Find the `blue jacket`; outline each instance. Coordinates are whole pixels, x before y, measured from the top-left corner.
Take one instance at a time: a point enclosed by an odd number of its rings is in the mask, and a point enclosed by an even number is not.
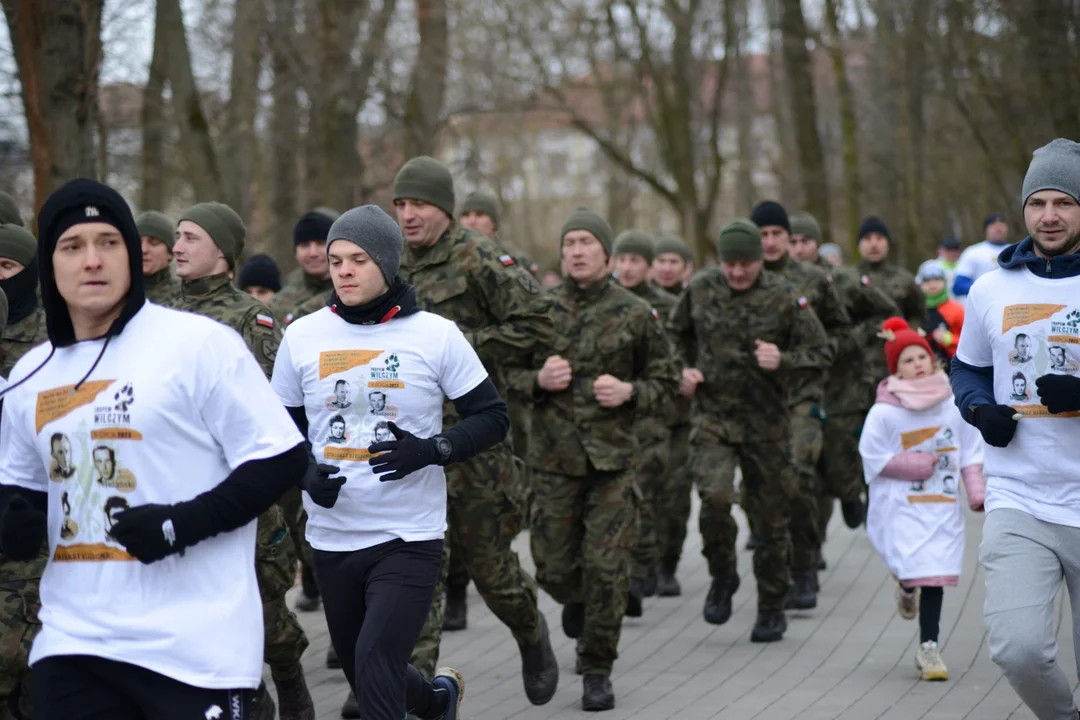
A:
[[[1080,254],[1068,254],[1045,259],[1035,255],[1033,240],[1029,237],[1003,250],[998,259],[999,267],[1007,271],[1015,271],[1025,267],[1037,276],[1050,279],[1063,279],[1080,275]],[[951,364],[950,378],[956,404],[965,420],[969,420],[968,410],[973,405],[989,404],[995,406],[993,367],[978,367],[962,362],[958,357],[954,357]]]

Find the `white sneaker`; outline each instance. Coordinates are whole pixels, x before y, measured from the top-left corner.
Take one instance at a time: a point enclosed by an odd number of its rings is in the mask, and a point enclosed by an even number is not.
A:
[[[949,679],[948,671],[941,656],[936,641],[927,641],[918,648],[915,658],[915,664],[920,673],[921,679],[927,681],[944,681]]]
[[[903,619],[912,620],[917,616],[919,603],[919,592],[918,588],[914,588],[911,592],[905,592],[900,585],[896,586],[895,594],[898,612]]]

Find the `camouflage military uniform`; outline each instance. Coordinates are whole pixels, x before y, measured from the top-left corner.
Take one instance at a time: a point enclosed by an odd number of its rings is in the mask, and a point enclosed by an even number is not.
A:
[[[33,641],[41,626],[38,616],[40,608],[39,585],[48,557],[48,546],[46,542],[37,558],[29,562],[15,562],[0,556],[0,719],[17,718],[28,720],[32,717],[32,674],[28,664],[29,652]],[[33,347],[47,339],[44,309],[39,305],[31,314],[5,328],[0,343],[0,376],[7,378],[17,361]]]
[[[790,530],[793,549],[791,563],[793,573],[812,571],[816,567],[822,541],[819,525],[818,499],[821,494],[822,482],[818,474],[818,466],[824,446],[824,423],[826,419],[824,397],[827,367],[799,371],[792,375],[790,405],[792,414],[793,450],[796,471],[799,478],[798,494],[793,500]],[[828,275],[814,266],[798,262],[786,255],[781,260],[765,263],[766,269],[786,277],[815,312],[831,341],[834,349],[847,346],[847,337],[850,331],[850,319]],[[750,518],[751,526],[756,528],[755,519]]]
[[[569,279],[552,289],[555,324],[560,329],[553,352],[569,362],[574,376],[569,389],[549,394],[537,386],[537,372],[547,358],[538,356],[531,372],[515,373],[514,386],[521,392],[531,391],[535,398],[533,435],[529,460],[535,491],[530,539],[539,583],[558,603],[584,605],[584,632],[579,645],[579,664],[583,674],[609,676],[615,659],[628,593],[631,554],[636,533],[635,510],[640,501],[633,478],[638,458],[635,417],[666,408],[677,392],[680,371],[662,325],[648,304],[607,279],[583,289]],[[594,379],[606,374],[634,384],[638,399],[613,410],[601,407],[593,394]]]
[[[434,246],[419,249],[407,247],[401,262],[400,276],[415,287],[420,307],[457,323],[478,354],[499,390],[505,394],[505,371],[513,367],[531,367],[534,353],[543,354],[552,342],[554,332],[548,308],[535,278],[515,263],[507,264],[499,258],[505,253],[487,237],[453,224]],[[519,645],[534,645],[541,635],[535,580],[524,571],[510,546],[521,526],[518,469],[510,442],[504,442],[465,462],[447,467],[448,522],[472,579],[490,609],[511,630]],[[434,671],[442,629],[441,609],[433,607],[410,663],[429,676]],[[444,427],[451,427],[457,419],[451,403],[444,406]],[[436,587],[433,605],[441,606],[444,586]]]
[[[876,336],[884,319],[901,313],[898,303],[878,287],[868,274],[862,274],[851,268],[832,266],[822,258],[817,263],[830,277],[853,324],[845,342],[838,347],[836,359],[828,374],[825,394],[827,417],[821,465],[824,496],[829,498],[819,506],[821,536],[823,540],[835,497],[845,502],[857,500],[865,487],[858,447],[858,440],[866,414],[873,403],[876,387],[882,378],[877,360],[879,356],[883,359],[882,341]],[[866,362],[872,355],[874,362]]]
[[[646,580],[654,575],[660,567],[660,515],[663,499],[669,490],[669,479],[671,432],[670,427],[674,418],[674,395],[671,400],[647,415],[639,414],[635,422],[635,434],[639,449],[638,462],[635,478],[642,495],[639,531],[632,564],[631,577],[636,580]],[[674,303],[670,295],[646,280],[631,288],[625,288],[648,303],[662,324]]]
[[[292,679],[300,668],[300,659],[309,641],[285,601],[285,594],[295,582],[295,565],[291,558],[288,541],[289,531],[281,508],[275,505],[257,519],[256,569],[262,601],[265,637],[264,658],[277,681]],[[264,304],[236,288],[226,273],[183,282],[180,293],[169,306],[211,318],[234,329],[240,334],[268,377],[272,374],[273,364],[281,338],[281,333]]]
[[[294,314],[296,309],[314,297],[319,296],[326,297],[333,289],[332,280],[328,277],[324,279],[318,279],[304,272],[298,268],[289,275],[285,284],[279,292],[275,294],[270,303],[270,310],[282,325],[287,325],[296,318]]]
[[[693,402],[690,465],[702,504],[699,520],[704,552],[714,582],[733,584],[737,576],[735,545],[737,527],[732,515],[735,465],[739,465],[747,492],[747,514],[758,518],[759,543],[754,553],[754,573],[757,581],[759,611],[782,611],[789,586],[790,504],[798,483],[793,463],[790,393],[799,371],[817,370],[831,362],[832,350],[821,324],[808,303],[800,303],[793,286],[784,278],[765,270],[753,288],[739,294],[729,289],[719,269],[705,269],[696,274],[671,315],[669,333],[683,355],[685,367],[700,369],[706,380],[697,386]],[[780,368],[772,372],[761,369],[755,357],[755,343],[758,339],[778,345],[782,356]]]
[[[144,275],[144,286],[146,299],[155,304],[166,305],[181,293],[181,281],[174,273],[171,266],[151,275]]]

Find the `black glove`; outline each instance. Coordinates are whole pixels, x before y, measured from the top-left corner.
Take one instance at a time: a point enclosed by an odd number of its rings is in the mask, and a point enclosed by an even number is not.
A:
[[[1080,378],[1067,375],[1047,374],[1036,379],[1036,385],[1039,398],[1051,414],[1080,411]]]
[[[134,507],[119,514],[110,532],[111,536],[125,548],[127,552],[145,564],[150,564],[173,554],[180,553],[192,543],[186,537],[183,531],[183,522],[178,519],[179,513],[176,505],[147,504]]]
[[[392,421],[387,424],[396,439],[392,441],[374,443],[367,448],[372,455],[369,463],[381,482],[401,480],[410,474],[430,465],[438,464],[450,452],[440,453],[439,441],[449,445],[449,441],[444,438],[434,438],[422,439],[400,428]]]
[[[302,487],[316,504],[325,508],[333,508],[338,498],[340,490],[347,480],[345,476],[329,477],[339,472],[339,467],[318,463],[320,464],[311,463],[302,481]]]
[[[14,494],[0,515],[0,552],[10,559],[17,561],[30,561],[36,557],[47,537],[47,515],[31,505],[24,496]]]
[[[972,412],[973,424],[980,432],[987,444],[996,447],[1006,447],[1014,436],[1017,426],[1017,420],[1013,419],[1016,412],[1014,408],[1004,405],[987,405],[977,405]]]

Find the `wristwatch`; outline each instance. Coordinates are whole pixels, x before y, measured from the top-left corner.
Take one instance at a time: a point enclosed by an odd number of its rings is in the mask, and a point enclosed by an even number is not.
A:
[[[445,465],[449,462],[452,452],[452,444],[449,439],[443,436],[434,437],[437,451],[439,455],[438,465]]]
[[[639,394],[639,390],[636,384],[632,384],[632,391],[628,403],[632,408],[636,407],[638,400]]]

